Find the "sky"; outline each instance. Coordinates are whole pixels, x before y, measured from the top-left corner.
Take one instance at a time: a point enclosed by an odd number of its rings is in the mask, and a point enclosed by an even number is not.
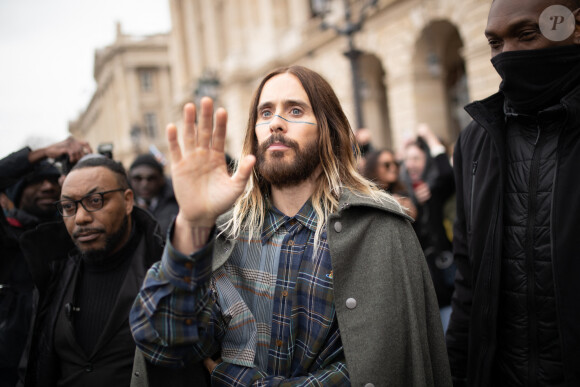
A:
[[[0,0],[0,158],[27,145],[34,148],[63,140],[68,136],[68,122],[77,118],[79,114],[87,105],[96,87],[93,75],[94,53],[96,49],[112,44],[116,35],[116,21],[121,23],[123,33],[134,35],[145,35],[168,32],[171,27],[169,8],[169,0]]]

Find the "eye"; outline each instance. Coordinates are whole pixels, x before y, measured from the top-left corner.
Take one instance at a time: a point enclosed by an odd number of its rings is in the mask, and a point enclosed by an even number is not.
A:
[[[501,42],[499,40],[495,39],[488,39],[488,43],[489,45],[492,49],[496,49],[500,47],[501,47]]]
[[[523,41],[529,41],[535,39],[537,36],[537,30],[524,30],[526,31],[522,31],[519,36],[519,39]]]
[[[71,212],[74,211],[74,206],[75,208],[74,202],[70,201],[65,201],[67,202],[60,202],[60,205],[63,211],[67,212]]]
[[[99,194],[95,194],[88,197],[84,199],[83,203],[87,206],[91,208],[100,208],[102,205],[102,198]]]
[[[268,118],[272,117],[272,115],[271,111],[267,110],[263,110],[260,115],[261,115],[262,118]]]
[[[301,109],[297,108],[292,108],[291,110],[291,114],[297,116],[295,115],[300,115],[302,113]]]

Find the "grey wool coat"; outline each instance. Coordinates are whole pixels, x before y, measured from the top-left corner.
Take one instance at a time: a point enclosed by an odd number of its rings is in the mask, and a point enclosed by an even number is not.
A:
[[[452,386],[451,377],[437,301],[428,268],[422,251],[408,217],[393,203],[379,203],[366,196],[359,196],[345,189],[340,197],[339,210],[328,217],[327,236],[332,260],[334,283],[334,300],[348,370],[353,386]],[[235,241],[220,237],[213,241],[214,269],[219,268],[228,259]],[[132,386],[148,386],[143,356],[138,352],[136,356]],[[190,382],[182,385],[194,385]]]

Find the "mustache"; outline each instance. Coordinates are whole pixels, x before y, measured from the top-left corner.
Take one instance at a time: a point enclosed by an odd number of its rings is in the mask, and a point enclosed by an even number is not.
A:
[[[299,149],[299,146],[297,142],[293,140],[285,138],[284,135],[277,133],[273,133],[269,138],[259,145],[259,150],[264,153],[271,145],[275,143],[279,143],[293,149]]]
[[[102,228],[79,228],[73,232],[73,238],[78,238],[81,234],[90,233],[105,233],[105,230]]]

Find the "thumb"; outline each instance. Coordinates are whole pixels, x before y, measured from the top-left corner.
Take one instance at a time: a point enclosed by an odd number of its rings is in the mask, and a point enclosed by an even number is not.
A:
[[[238,169],[232,177],[233,181],[238,184],[245,185],[247,182],[252,172],[252,170],[256,162],[256,159],[254,155],[246,155],[240,162]]]

